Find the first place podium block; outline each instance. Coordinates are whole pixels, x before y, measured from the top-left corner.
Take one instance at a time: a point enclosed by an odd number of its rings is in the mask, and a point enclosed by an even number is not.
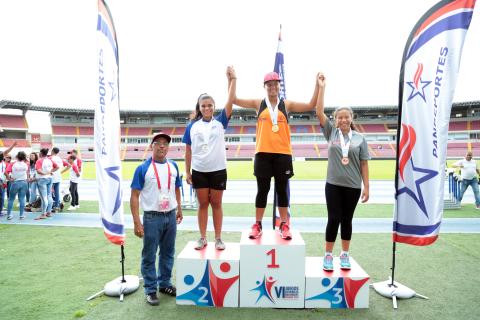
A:
[[[306,257],[306,271],[305,308],[368,308],[369,304],[369,276],[351,256],[350,258],[351,266],[351,270],[340,270],[340,262],[338,257],[334,257],[334,271],[323,271],[323,257]]]
[[[294,308],[304,308],[305,270],[305,244],[299,232],[292,230],[292,240],[283,240],[277,231],[271,230],[264,230],[262,236],[257,239],[248,239],[249,231],[243,231],[240,244],[241,261],[240,266],[240,307]]]
[[[176,302],[180,305],[190,305],[224,307],[238,307],[239,297],[239,257],[240,252],[238,243],[226,243],[226,249],[222,251],[216,250],[213,242],[209,242],[206,248],[199,250],[194,249],[196,243],[191,240],[177,257],[177,293]]]

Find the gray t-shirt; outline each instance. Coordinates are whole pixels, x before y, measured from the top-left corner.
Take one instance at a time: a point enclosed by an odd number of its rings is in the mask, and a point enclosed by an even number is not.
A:
[[[361,189],[362,185],[362,180],[360,166],[360,160],[370,160],[367,143],[363,135],[352,129],[352,137],[348,154],[349,162],[346,166],[341,163],[342,155],[341,144],[339,136],[342,132],[337,129],[331,121],[327,120],[324,127],[322,128],[325,137],[328,142],[328,156],[327,179],[328,183],[335,185],[347,187]],[[348,136],[345,136],[345,142],[348,142]]]

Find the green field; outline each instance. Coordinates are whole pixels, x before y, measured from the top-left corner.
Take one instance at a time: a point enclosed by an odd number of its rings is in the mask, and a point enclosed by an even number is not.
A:
[[[293,179],[302,180],[324,180],[326,177],[327,160],[320,160],[318,161],[294,161],[294,175]],[[395,175],[395,160],[370,160],[369,165],[370,179],[375,180],[393,180]],[[228,180],[254,180],[253,171],[253,161],[227,161]],[[128,161],[123,161],[122,166],[123,180],[130,180],[133,175],[135,168],[142,162]],[[83,179],[95,179],[95,166],[94,162],[84,162]],[[185,171],[185,166],[183,161],[177,161],[179,168],[182,173]],[[455,162],[452,160],[448,160],[448,164]],[[63,178],[68,179],[67,172]]]
[[[268,320],[291,319],[433,319],[437,320],[452,319],[476,319],[480,278],[476,276],[480,258],[480,234],[442,234],[435,244],[425,247],[399,245],[397,251],[396,280],[427,296],[430,300],[417,299],[400,300],[398,310],[393,310],[391,300],[380,296],[370,289],[370,308],[358,310],[299,309],[295,310],[279,309],[226,308],[222,309],[176,305],[173,298],[162,296],[159,308],[146,305],[142,289],[126,297],[122,304],[117,299],[103,296],[87,303],[86,298],[102,289],[104,284],[121,274],[119,259],[120,247],[108,243],[100,229],[90,228],[46,227],[11,225],[0,225],[0,269],[2,273],[0,280],[0,318],[12,320],[65,319],[151,319],[261,319]],[[353,234],[351,253],[368,273],[372,282],[385,281],[390,273],[391,259],[391,234]],[[126,274],[139,274],[141,242],[129,229],[125,248],[126,260]],[[302,234],[306,244],[306,256],[319,256],[324,242],[324,234]],[[196,232],[178,232],[176,248],[177,255],[189,240],[196,238]],[[240,233],[224,233],[224,239],[230,242],[239,241]]]
[[[294,175],[293,179],[304,180],[322,180],[326,178],[327,160],[320,160],[318,161],[294,161]],[[370,179],[375,180],[394,180],[395,160],[373,160],[369,161],[370,171]],[[228,180],[254,180],[253,171],[253,161],[227,161]],[[132,178],[135,168],[142,162],[123,161],[122,168],[123,179],[128,180]],[[84,162],[83,179],[95,179],[95,166],[94,162]],[[185,171],[184,161],[177,161],[181,172]]]

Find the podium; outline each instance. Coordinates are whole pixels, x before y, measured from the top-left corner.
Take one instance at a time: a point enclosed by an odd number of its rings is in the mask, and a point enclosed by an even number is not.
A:
[[[305,243],[298,231],[292,230],[292,240],[283,240],[277,231],[265,230],[259,239],[248,239],[249,231],[242,231],[240,243],[226,243],[226,249],[222,251],[215,250],[213,242],[209,242],[206,248],[199,250],[194,249],[196,242],[189,241],[177,258],[177,292],[176,303],[180,305],[190,305],[220,307],[288,308],[369,308],[369,276],[354,259],[350,256],[351,270],[341,270],[339,258],[334,257],[334,270],[329,272],[323,270],[323,257],[305,257]]]
[[[240,252],[238,243],[225,243],[226,249],[222,251],[216,250],[213,242],[209,242],[206,248],[199,250],[194,249],[196,243],[191,240],[177,257],[177,292],[176,303],[182,305],[214,306],[217,307],[238,307],[239,295],[239,264]]]
[[[278,231],[270,230],[264,230],[262,236],[257,239],[248,239],[249,231],[243,231],[240,243],[240,254],[241,258],[240,269],[240,307],[294,308],[304,308],[305,268],[305,244],[299,232],[292,230],[292,240],[285,240],[281,238]]]
[[[323,257],[306,257],[306,270],[305,277],[306,281],[305,296],[305,308],[368,308],[369,304],[369,276],[352,257],[350,257],[351,269],[347,270],[340,269],[340,261],[338,257],[335,257],[333,262],[334,266],[334,271],[323,271]]]

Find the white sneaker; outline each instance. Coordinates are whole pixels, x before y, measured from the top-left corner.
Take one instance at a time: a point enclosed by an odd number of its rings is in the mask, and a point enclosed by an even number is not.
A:
[[[81,207],[78,205],[77,204],[76,209],[79,209]]]
[[[71,206],[66,210],[69,211],[75,211],[77,209],[76,206]]]

